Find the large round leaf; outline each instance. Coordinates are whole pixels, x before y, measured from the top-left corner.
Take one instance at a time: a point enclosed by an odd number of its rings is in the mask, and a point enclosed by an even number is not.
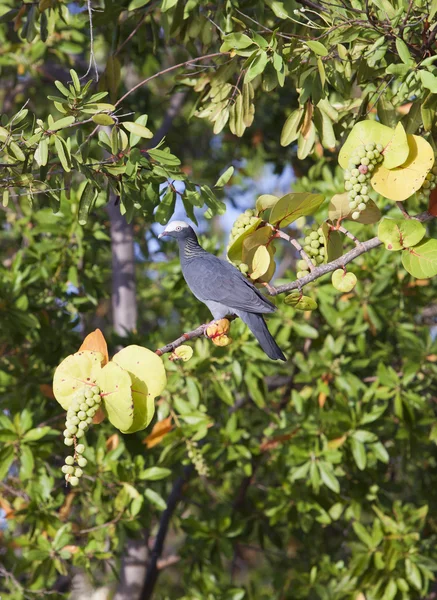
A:
[[[382,164],[387,168],[391,169],[401,165],[406,161],[409,153],[409,147],[407,139],[407,135],[401,123],[399,123],[394,130],[376,121],[367,120],[357,123],[353,128],[339,154],[339,163],[345,170],[348,166],[349,161],[358,147],[372,143],[376,144],[380,144],[384,147],[382,152],[384,159]]]
[[[125,432],[130,433],[144,429],[150,422],[154,414],[155,408],[154,399],[161,394],[167,384],[166,374],[163,361],[157,354],[143,347],[135,345],[131,345],[118,352],[112,360],[130,374],[132,385],[132,395],[134,403],[134,416],[132,424]]]
[[[100,352],[88,351],[81,351],[65,358],[56,369],[53,381],[53,391],[56,399],[65,410],[68,410],[72,402],[74,396],[78,389],[88,385],[90,386],[95,384],[94,368],[101,365],[104,360],[104,356]]]
[[[274,234],[274,232],[268,225],[255,231],[244,240],[242,252],[242,262],[249,265],[249,271],[252,279],[256,279],[260,282],[268,282],[273,277],[276,267],[273,257],[274,257],[274,248],[273,244],[268,244]],[[261,246],[268,252],[269,262],[265,271],[257,268],[258,264],[254,264],[255,256]],[[264,259],[266,262],[267,257],[266,253],[263,250]],[[263,257],[258,255],[258,259]],[[255,273],[255,276],[251,276]]]
[[[318,194],[308,193],[289,193],[279,199],[272,209],[269,218],[269,222],[277,227],[283,228],[300,217],[310,215],[316,212],[324,200],[324,196]]]
[[[421,187],[427,174],[432,167],[434,162],[434,153],[430,144],[424,139],[418,136],[409,134],[407,138],[410,151],[407,160],[399,167],[390,170],[381,165],[375,170],[371,180],[372,187],[380,194],[386,198],[396,201],[402,201],[408,198]]]
[[[381,217],[381,212],[375,203],[371,200],[369,200],[364,211],[360,212],[358,219],[352,219],[352,214],[353,210],[350,210],[348,194],[346,193],[333,195],[328,208],[328,216],[331,221],[337,221],[347,219],[363,224],[372,224],[378,222]]]
[[[378,237],[384,244],[387,249],[392,251],[415,246],[422,240],[426,232],[425,226],[419,221],[412,219],[407,220],[403,219],[397,220],[384,218],[379,225],[378,230]]]
[[[402,262],[405,269],[412,275],[417,278],[424,279],[437,275],[437,239],[425,239],[418,245],[404,250],[402,254]]]
[[[96,380],[101,390],[103,402],[105,408],[109,419],[112,424],[122,432],[127,432],[132,425],[134,417],[134,406],[131,391],[132,382],[129,373],[121,367],[112,361],[111,361],[96,373]]]

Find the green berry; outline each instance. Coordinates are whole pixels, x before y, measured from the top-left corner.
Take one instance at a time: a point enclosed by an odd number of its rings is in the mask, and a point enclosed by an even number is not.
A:
[[[92,424],[93,418],[91,417],[87,417],[86,421],[85,421],[87,425],[88,425]]]
[[[82,454],[83,453],[85,449],[85,445],[83,444],[78,444],[75,449],[78,454]]]
[[[65,459],[65,463],[68,465],[73,465],[74,463],[74,457],[72,456],[67,456]]]
[[[361,164],[367,166],[370,164],[370,160],[366,157],[363,157],[361,160]]]
[[[432,183],[431,181],[430,188],[431,190],[435,189],[437,184],[435,184],[437,183],[433,181]]]
[[[353,190],[358,193],[360,193],[361,189],[361,187],[362,187],[360,183],[358,183],[353,186]]]
[[[63,465],[61,469],[64,474],[72,474],[74,471],[74,467],[67,465]]]
[[[90,407],[94,406],[95,402],[93,397],[87,399],[86,404],[87,404],[89,408]]]
[[[72,446],[74,442],[73,438],[71,437],[69,438],[65,438],[64,440],[64,444],[67,446]]]
[[[375,158],[374,153],[373,151],[369,151],[366,154],[366,156],[369,160],[373,160]]]
[[[71,425],[77,425],[80,421],[80,420],[76,415],[70,419],[69,420]]]
[[[362,202],[358,206],[358,210],[362,212],[363,211],[366,209],[366,204]]]
[[[300,271],[298,272],[297,273],[297,278],[300,279],[304,277],[309,274],[309,271]]]
[[[360,173],[358,169],[356,168],[355,168],[351,170],[351,176],[356,177],[358,177]]]
[[[97,394],[93,396],[93,401],[94,399],[95,404],[99,404],[101,401],[101,396]]]
[[[310,245],[305,245],[304,248],[304,250],[307,254],[311,252],[312,249]]]
[[[352,189],[352,183],[351,185],[350,181],[346,181],[344,187],[346,191],[348,191]]]
[[[322,246],[319,250],[319,254],[320,256],[324,256],[326,252],[325,247]]]
[[[357,196],[357,192],[356,191],[352,189],[349,193],[349,195],[348,193],[349,198],[353,199]]]
[[[431,191],[430,189],[422,189],[422,193],[426,196],[428,197],[430,195]]]
[[[319,248],[320,245],[318,239],[316,240],[312,240],[311,245],[311,247],[315,249]]]
[[[313,266],[317,266],[317,263],[315,258],[314,258],[310,260],[312,261],[311,262]]]
[[[84,436],[84,430],[80,429],[79,429],[76,435],[77,438],[80,438]]]
[[[86,412],[84,410],[80,410],[78,413],[78,418],[82,421],[86,419]],[[88,406],[86,406],[86,409],[88,409]]]
[[[88,423],[87,425],[86,421],[81,421],[78,426],[79,428],[79,430],[86,430],[88,427]]]
[[[70,485],[74,487],[78,485],[79,484],[79,480],[78,477],[74,476],[70,476],[68,482],[69,480]]]
[[[322,236],[320,236],[318,240],[321,246],[322,245],[323,245],[325,241],[324,237]]]
[[[368,187],[367,185],[363,185],[361,188],[361,195],[366,195],[368,192]]]
[[[312,231],[314,232],[311,232],[310,236],[311,240],[315,240],[319,237],[316,231]]]
[[[311,243],[312,239],[310,236],[306,236],[304,240],[304,243],[308,245]]]
[[[367,176],[364,174],[360,174],[358,177],[358,181],[359,183],[363,183],[367,180]]]
[[[351,177],[351,179],[349,181],[353,186],[358,183],[358,179],[355,177]]]
[[[84,402],[80,404],[80,410],[82,411],[86,411],[88,408],[88,406],[86,402]]]
[[[90,398],[94,395],[91,389],[87,389],[85,392],[85,398]]]
[[[91,389],[91,390],[93,393],[94,394],[100,394],[100,388],[97,386],[93,386]]]
[[[362,193],[361,198],[361,200],[366,203],[369,201],[370,197],[368,195],[364,194],[364,196]]]
[[[65,438],[71,438],[73,434],[67,429],[66,428],[63,432],[64,439]]]
[[[315,257],[316,263],[319,264],[323,263],[324,261],[324,257],[320,255],[319,255]]]
[[[370,143],[365,146],[365,149],[367,152],[372,151],[375,149],[375,145],[374,143]]]
[[[358,156],[362,158],[363,157],[366,155],[366,151],[364,146],[361,146],[357,148],[356,153]]]
[[[323,236],[323,231],[322,227],[319,227],[317,230],[317,232],[319,236]]]
[[[381,153],[383,150],[383,146],[381,144],[377,144],[376,146],[376,150]]]
[[[77,427],[74,425],[69,425],[67,428],[67,429],[73,436],[77,431]]]
[[[369,164],[368,167],[368,171],[371,172],[374,170],[375,166],[373,164]]]
[[[306,261],[302,259],[303,260],[298,260],[296,264],[297,268],[299,271],[303,271],[303,270],[307,269],[308,266]]]
[[[423,188],[425,189],[430,188],[430,181],[426,180],[425,180],[422,185]]]
[[[250,209],[246,209],[244,213],[246,216],[251,217],[254,215],[254,210]]]
[[[81,468],[79,467],[74,470],[74,475],[79,478],[83,475],[83,472]]]
[[[360,212],[356,211],[352,213],[352,217],[355,221],[356,220],[360,217]]]
[[[86,467],[88,461],[87,460],[85,457],[80,456],[77,460],[79,467]]]
[[[432,173],[435,175],[437,175],[437,166],[434,166],[432,169]]]
[[[247,273],[249,269],[249,266],[247,264],[243,263],[241,263],[240,266],[240,271],[243,273]],[[92,416],[94,415],[90,415],[88,416]]]

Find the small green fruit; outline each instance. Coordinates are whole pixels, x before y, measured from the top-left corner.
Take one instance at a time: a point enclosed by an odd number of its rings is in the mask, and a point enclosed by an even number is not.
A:
[[[85,445],[83,444],[78,444],[76,447],[76,451],[78,454],[82,454],[85,450]]]

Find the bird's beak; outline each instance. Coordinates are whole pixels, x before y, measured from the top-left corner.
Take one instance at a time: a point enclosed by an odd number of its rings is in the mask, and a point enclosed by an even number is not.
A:
[[[158,235],[158,239],[162,239],[164,237],[168,235],[168,232],[164,230],[161,234]]]

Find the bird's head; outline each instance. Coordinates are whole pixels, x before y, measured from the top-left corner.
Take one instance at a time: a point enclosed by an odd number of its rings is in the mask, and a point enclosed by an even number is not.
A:
[[[178,240],[185,239],[191,237],[195,237],[194,231],[190,225],[183,221],[171,221],[167,226],[163,232],[159,234],[158,239],[168,236],[174,238]]]

